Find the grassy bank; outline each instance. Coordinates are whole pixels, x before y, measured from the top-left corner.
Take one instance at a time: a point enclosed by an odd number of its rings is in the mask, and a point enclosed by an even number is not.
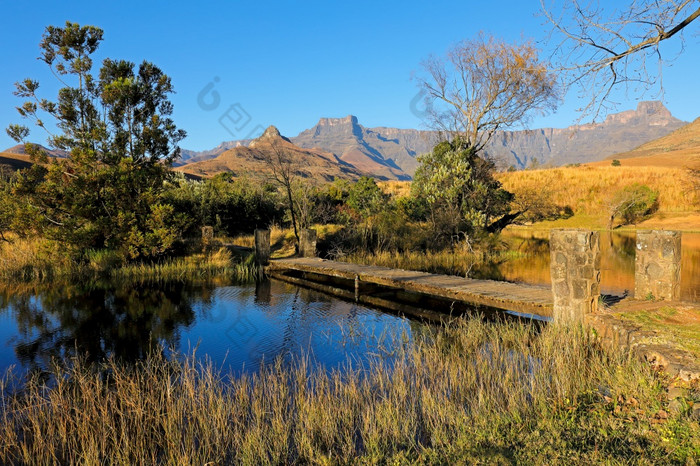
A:
[[[102,278],[135,281],[174,280],[186,280],[207,279],[219,276],[229,276],[242,280],[251,280],[260,276],[262,272],[255,262],[252,254],[235,255],[225,248],[216,248],[203,252],[201,247],[197,248],[193,247],[183,255],[145,263],[124,263],[117,254],[110,251],[88,251],[78,254],[65,251],[60,244],[40,238],[12,238],[11,242],[0,242],[0,279],[6,282],[21,282],[48,283],[56,280],[88,278]]]
[[[645,366],[625,354],[602,349],[581,331],[551,327],[539,333],[530,327],[515,323],[487,324],[477,319],[459,322],[391,349],[393,365],[380,357],[348,373],[309,370],[313,363],[305,359],[289,365],[273,364],[257,374],[234,379],[224,378],[209,366],[197,364],[191,360],[168,362],[156,355],[132,368],[111,361],[102,366],[87,366],[77,361],[68,369],[56,369],[55,386],[47,387],[32,379],[18,395],[9,394],[7,376],[1,386],[0,462],[40,463],[285,464],[385,463],[453,464],[457,462],[515,463],[664,463],[692,464],[700,458],[700,426],[692,416],[691,401],[700,402],[697,391],[685,391],[681,412],[669,412],[662,382]]]

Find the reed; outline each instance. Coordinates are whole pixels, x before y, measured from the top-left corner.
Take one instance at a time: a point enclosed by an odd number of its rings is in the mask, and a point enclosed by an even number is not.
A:
[[[106,250],[90,250],[83,253],[81,257],[68,251],[63,251],[60,245],[50,240],[36,238],[14,238],[8,243],[0,243],[0,278],[7,283],[49,283],[59,280],[74,280],[102,278],[136,281],[159,281],[209,279],[217,276],[232,278],[241,281],[251,281],[262,277],[262,269],[256,264],[252,253],[236,258],[226,247],[207,252],[197,252],[181,257],[167,258],[157,262],[126,264],[117,252]]]
[[[700,455],[700,428],[688,409],[697,392],[687,392],[680,413],[669,412],[662,383],[649,368],[623,352],[603,349],[583,330],[551,326],[540,330],[518,323],[487,324],[478,319],[458,320],[440,329],[398,339],[403,343],[384,349],[394,355],[389,361],[380,356],[342,371],[321,369],[307,356],[285,365],[280,359],[251,375],[224,378],[212,365],[190,358],[167,360],[158,353],[132,367],[111,360],[99,365],[87,365],[80,359],[54,369],[52,385],[33,377],[15,394],[8,388],[18,379],[7,373],[0,387],[0,463],[59,464],[380,464],[549,463],[609,464],[664,463],[693,464]]]
[[[111,277],[120,281],[143,282],[141,281],[205,280],[217,277],[227,277],[242,281],[253,281],[262,277],[263,273],[262,269],[255,261],[254,254],[248,254],[240,261],[235,261],[230,251],[224,247],[214,252],[210,253],[193,254],[185,257],[169,259],[159,263],[143,263],[123,266],[111,270]]]

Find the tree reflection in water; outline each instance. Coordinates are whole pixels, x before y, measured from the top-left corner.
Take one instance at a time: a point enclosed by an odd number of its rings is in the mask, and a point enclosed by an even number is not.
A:
[[[156,285],[125,285],[103,284],[54,286],[28,294],[5,291],[0,292],[2,307],[12,306],[17,323],[18,333],[12,342],[17,359],[26,369],[35,370],[50,368],[52,359],[63,359],[78,355],[84,356],[90,361],[97,361],[109,356],[128,362],[136,361],[161,345],[175,348],[179,343],[179,330],[194,323],[195,317],[191,304],[193,296],[206,300],[211,294],[211,287],[194,287],[179,283],[161,283]]]

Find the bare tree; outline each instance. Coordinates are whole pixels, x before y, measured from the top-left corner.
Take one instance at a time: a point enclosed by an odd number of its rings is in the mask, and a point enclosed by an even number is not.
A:
[[[497,130],[510,128],[519,124],[525,124],[530,116],[538,110],[544,113],[555,108],[558,101],[558,89],[556,76],[549,71],[546,63],[539,59],[537,49],[529,42],[518,45],[509,44],[481,32],[476,38],[460,42],[450,49],[445,58],[432,57],[422,63],[426,76],[418,78],[420,85],[427,91],[426,102],[429,116],[434,127],[452,136],[458,135],[469,146],[479,152]]]
[[[597,1],[559,0],[558,5],[553,0],[548,7],[545,0],[540,0],[543,14],[552,25],[552,38],[557,39],[553,59],[567,77],[568,84],[577,86],[586,97],[590,96],[582,110],[582,116],[591,115],[595,118],[605,110],[615,108],[610,101],[610,95],[614,88],[621,86],[627,89],[631,85],[646,91],[658,85],[658,92],[663,93],[662,68],[663,62],[660,43],[676,37],[683,46],[683,31],[700,16],[700,2],[696,0],[632,0],[627,8],[615,10]]]
[[[292,154],[275,140],[270,140],[269,146],[269,150],[261,150],[262,155],[265,162],[270,169],[272,178],[284,190],[292,222],[295,237],[297,241],[297,247],[298,249],[299,236],[294,198],[294,191],[297,174],[297,168]]]

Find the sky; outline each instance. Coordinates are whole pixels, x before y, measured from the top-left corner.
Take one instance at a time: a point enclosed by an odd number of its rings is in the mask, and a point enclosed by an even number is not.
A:
[[[545,51],[552,46],[546,41],[548,26],[539,14],[539,0],[502,1],[497,3],[480,1],[305,1],[227,2],[142,0],[106,2],[84,1],[46,1],[22,2],[1,0],[0,34],[3,46],[0,50],[0,127],[22,122],[14,107],[22,101],[12,95],[15,81],[29,77],[39,80],[44,97],[55,98],[58,85],[44,63],[38,61],[40,39],[47,25],[63,26],[68,21],[98,26],[104,30],[104,40],[95,56],[97,64],[104,57],[153,62],[171,77],[176,93],[173,97],[175,123],[189,134],[180,146],[193,150],[211,149],[221,142],[258,134],[263,127],[274,125],[286,136],[293,136],[317,123],[319,118],[355,115],[364,127],[427,128],[411,104],[419,90],[412,76],[420,70],[420,62],[431,55],[443,56],[450,46],[483,30],[510,42],[533,38]],[[700,41],[697,34],[688,38],[685,49],[664,71],[664,102],[675,117],[691,122],[700,115],[700,59]],[[570,92],[555,114],[531,120],[528,127],[566,127],[576,122],[581,102]],[[617,111],[635,108],[638,100],[651,100],[655,94],[616,93]],[[3,130],[0,134],[0,151],[15,145]],[[37,128],[29,139],[41,143],[46,139]],[[606,7],[629,4],[629,0],[605,1]]]

